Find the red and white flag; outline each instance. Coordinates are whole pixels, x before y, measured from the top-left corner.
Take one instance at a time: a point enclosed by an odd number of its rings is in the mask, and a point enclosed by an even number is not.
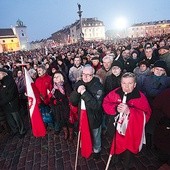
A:
[[[46,131],[44,123],[39,109],[37,100],[38,96],[38,92],[33,81],[28,72],[26,69],[27,68],[24,68],[25,72],[26,85],[27,93],[29,108],[30,117],[32,126],[32,132],[35,137],[44,137],[46,135]]]
[[[88,118],[87,114],[84,100],[81,100],[81,107],[80,120],[79,129],[81,133],[81,137],[80,141],[81,145],[81,153],[82,157],[88,158],[91,155],[92,151],[92,143],[90,130],[89,125]]]

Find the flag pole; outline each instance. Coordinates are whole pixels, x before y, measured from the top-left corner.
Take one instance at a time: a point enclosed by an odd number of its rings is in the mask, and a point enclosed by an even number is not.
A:
[[[76,155],[75,166],[75,170],[77,170],[77,166],[78,158],[79,147],[80,141],[80,137],[81,133],[79,129],[78,137],[77,146]]]

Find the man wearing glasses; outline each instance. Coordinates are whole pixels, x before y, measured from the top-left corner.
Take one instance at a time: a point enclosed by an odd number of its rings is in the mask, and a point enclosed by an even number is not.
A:
[[[93,148],[93,159],[95,159],[96,160],[100,158],[101,144],[101,133],[102,113],[102,109],[103,91],[103,87],[98,78],[96,77],[94,77],[94,68],[89,65],[88,65],[83,68],[82,76],[82,80],[78,81],[75,85],[75,89],[72,93],[70,97],[70,101],[71,101],[73,105],[78,105],[79,111],[80,109],[81,103],[81,99],[83,99],[85,103],[90,130],[93,143],[92,142]]]

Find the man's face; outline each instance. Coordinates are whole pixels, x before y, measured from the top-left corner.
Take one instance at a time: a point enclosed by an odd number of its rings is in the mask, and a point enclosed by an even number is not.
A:
[[[84,68],[82,74],[82,78],[83,82],[87,83],[91,81],[93,77],[93,73],[92,69],[88,68]]]
[[[154,67],[153,70],[154,75],[159,76],[161,76],[165,74],[166,72],[164,71],[166,70],[160,67]]]
[[[110,59],[105,59],[103,62],[103,67],[107,70],[108,70],[112,67],[111,66],[112,63]]]
[[[124,50],[122,53],[123,58],[126,59],[130,57],[130,50]]]
[[[39,68],[37,70],[39,78],[40,77],[44,75],[46,71],[41,68]]]
[[[168,53],[169,50],[163,49],[161,49],[158,51],[160,55],[162,55],[166,53]]]
[[[153,51],[152,48],[147,48],[149,49],[145,49],[145,54],[147,58],[153,57],[152,56]]]
[[[136,86],[136,84],[134,80],[134,78],[130,77],[124,77],[123,79],[122,77],[121,84],[121,85],[123,92],[130,93],[133,91]]]
[[[77,66],[79,66],[81,62],[80,58],[75,58],[74,60],[74,64]]]

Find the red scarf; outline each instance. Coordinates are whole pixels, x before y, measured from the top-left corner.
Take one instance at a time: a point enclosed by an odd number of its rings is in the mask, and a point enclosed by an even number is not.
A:
[[[55,83],[53,84],[53,88],[51,92],[54,96],[55,90],[59,90],[64,96],[65,94],[64,87],[63,86],[63,82],[59,83]]]

